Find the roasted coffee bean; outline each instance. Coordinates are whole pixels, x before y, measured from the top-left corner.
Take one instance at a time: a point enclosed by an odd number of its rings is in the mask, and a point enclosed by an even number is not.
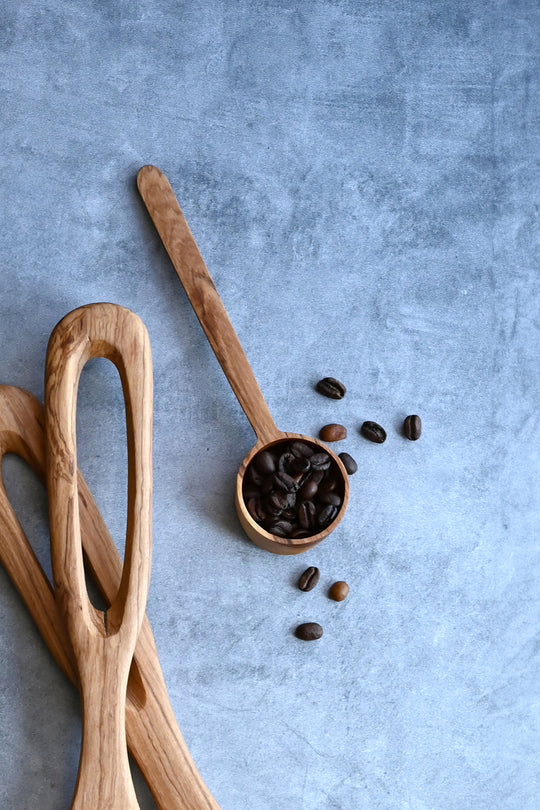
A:
[[[283,520],[278,521],[274,522],[269,525],[269,531],[277,536],[283,537],[287,537],[291,532],[294,526],[290,522]]]
[[[294,457],[294,458],[290,465],[290,470],[293,475],[299,474],[305,474],[309,470],[311,466],[309,458],[303,456],[301,457]]]
[[[324,470],[318,469],[312,469],[312,471],[308,479],[319,485],[323,479],[325,474]]]
[[[274,478],[272,474],[265,476],[261,484],[260,489],[262,494],[267,494],[273,489],[274,485]]]
[[[272,490],[265,500],[265,505],[267,513],[271,515],[278,516],[290,505],[287,498],[287,493],[281,490]]]
[[[306,530],[300,527],[301,528],[293,529],[293,530],[290,535],[291,538],[296,539],[309,537],[311,533],[310,532],[309,530]]]
[[[248,483],[252,484],[256,487],[260,487],[263,481],[264,477],[262,473],[258,471],[256,467],[252,465],[250,465],[247,471],[246,476],[248,480]]]
[[[315,504],[311,501],[303,501],[298,508],[298,520],[302,528],[309,529],[315,525],[317,514],[317,510]]]
[[[295,456],[289,452],[285,452],[280,455],[278,462],[278,470],[282,472],[288,471],[290,467],[291,462],[295,461]]]
[[[308,479],[302,486],[298,493],[298,498],[301,500],[310,500],[314,498],[318,490],[318,486],[312,479]]]
[[[361,427],[361,434],[367,439],[372,442],[379,443],[383,443],[386,439],[386,432],[378,423],[371,421],[365,421]]]
[[[319,581],[320,577],[320,572],[318,568],[314,566],[311,566],[306,569],[300,577],[298,583],[299,589],[305,592],[313,590]]]
[[[270,451],[265,450],[257,454],[253,460],[253,464],[257,471],[264,475],[272,474],[276,469],[274,457]]]
[[[406,438],[412,441],[416,441],[420,438],[422,430],[421,418],[417,415],[408,415],[404,421],[403,432]]]
[[[347,583],[343,581],[336,581],[330,588],[328,593],[329,597],[335,601],[339,602],[344,600],[348,596],[349,592],[349,587]]]
[[[340,382],[334,378],[330,377],[327,377],[322,379],[317,383],[316,388],[317,391],[327,397],[338,400],[342,399],[346,393],[346,387]]]
[[[318,486],[319,496],[324,495],[335,490],[336,482],[335,478],[331,477],[325,477]]]
[[[254,520],[258,522],[263,520],[266,518],[266,514],[259,499],[254,497],[253,497],[246,501],[246,506],[251,516]]]
[[[294,455],[298,457],[303,456],[308,458],[313,455],[314,451],[312,447],[303,442],[299,441],[295,441],[290,444],[290,452]]]
[[[341,505],[341,498],[334,492],[330,492],[326,493],[323,493],[319,498],[320,503],[325,504],[329,504],[338,507]]]
[[[332,423],[324,426],[319,432],[319,437],[322,441],[329,442],[334,442],[342,440],[347,437],[347,431],[345,427],[339,424]]]
[[[311,467],[315,470],[327,470],[330,466],[331,462],[331,458],[327,454],[322,452],[318,452],[313,455],[310,460]]]
[[[297,492],[300,485],[296,479],[284,472],[277,472],[274,476],[274,482],[277,487],[279,487],[287,492],[292,493]]]
[[[295,634],[299,639],[308,641],[320,639],[323,634],[323,629],[321,625],[315,622],[310,622],[299,625],[296,629]]]
[[[320,511],[317,518],[317,522],[321,529],[324,528],[332,522],[336,517],[338,512],[338,508],[334,505],[328,504]]]
[[[356,461],[346,452],[339,453],[339,457],[345,467],[346,471],[349,475],[353,475],[357,471],[358,467]]]

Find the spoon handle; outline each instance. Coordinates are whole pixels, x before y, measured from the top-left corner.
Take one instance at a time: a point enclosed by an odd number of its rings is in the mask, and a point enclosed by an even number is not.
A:
[[[260,442],[265,443],[276,438],[279,434],[238,338],[199,251],[172,189],[165,175],[155,166],[147,165],[140,169],[137,179],[139,191],[201,325],[222,368],[236,396]]]

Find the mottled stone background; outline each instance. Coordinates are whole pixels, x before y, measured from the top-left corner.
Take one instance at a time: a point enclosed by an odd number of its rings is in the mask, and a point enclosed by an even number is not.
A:
[[[151,335],[155,374],[154,555],[148,610],[178,722],[201,773],[223,810],[529,810],[539,808],[538,662],[538,269],[534,230],[538,201],[538,5],[535,1],[305,0],[174,2],[170,0],[3,0],[0,18],[1,168],[0,311],[0,382],[21,386],[42,398],[46,341],[57,320],[74,307],[100,299],[121,303],[141,315]],[[357,458],[349,511],[336,533],[314,551],[284,559],[261,551],[242,536],[233,509],[233,481],[239,463],[253,443],[253,433],[220,370],[135,190],[136,171],[153,162],[169,176],[278,426],[312,434],[330,420],[346,424],[350,437],[339,446]],[[68,808],[75,782],[80,740],[80,702],[50,657],[3,569],[0,573],[0,806],[5,810]],[[125,530],[126,451],[120,383],[108,361],[92,361],[83,372],[78,409],[80,463],[119,547]],[[49,570],[45,491],[22,464],[10,457],[1,468],[6,488],[42,564]],[[324,375],[338,376],[349,389],[343,402],[324,400],[312,387]],[[319,620],[326,630],[320,642],[302,644],[292,634],[297,622]],[[400,421],[410,412],[422,415],[425,433],[416,444],[399,436]],[[357,432],[365,418],[381,422],[389,433],[385,445],[370,445]],[[308,564],[321,567],[321,584],[308,595],[295,589],[296,578]],[[325,596],[331,581],[344,578],[350,582],[350,598],[338,605]],[[142,810],[154,805],[138,772],[134,774]]]

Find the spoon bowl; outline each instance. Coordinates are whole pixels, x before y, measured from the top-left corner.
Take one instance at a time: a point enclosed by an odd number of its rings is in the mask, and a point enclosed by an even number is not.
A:
[[[299,434],[280,431],[275,424],[223,304],[202,258],[172,189],[165,175],[155,166],[148,165],[140,169],[136,180],[142,198],[200,323],[227,378],[257,437],[256,443],[240,465],[236,481],[235,501],[237,513],[243,530],[256,545],[270,552],[285,555],[296,554],[312,548],[328,536],[337,526],[344,514],[348,502],[349,488],[347,472],[338,456],[319,440]],[[307,536],[283,537],[273,533],[256,521],[248,509],[244,495],[244,483],[250,464],[259,453],[285,441],[303,441],[316,452],[326,453],[330,458],[336,477],[336,486],[342,494],[341,503],[333,519],[326,525],[311,528]]]

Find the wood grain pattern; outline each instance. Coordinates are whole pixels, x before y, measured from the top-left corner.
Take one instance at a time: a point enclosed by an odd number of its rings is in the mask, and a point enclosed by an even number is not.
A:
[[[238,400],[260,441],[271,441],[279,434],[230,320],[200,253],[175,196],[167,179],[160,170],[153,166],[145,166],[139,171],[137,180],[139,191],[144,202],[202,327],[223,370]]]
[[[190,755],[175,718],[166,687],[150,625],[146,616],[142,623],[128,682],[126,710],[126,730],[128,747],[143,774],[159,810],[220,810],[205,785]],[[0,559],[57,663],[71,681],[78,686],[78,676],[69,639],[55,600],[52,588],[29,543],[9,501],[0,476]],[[5,455],[14,454],[20,457],[31,467],[41,480],[45,479],[44,416],[42,405],[29,393],[17,388],[0,385],[0,464]],[[79,509],[82,541],[87,567],[105,602],[109,605],[117,593],[122,571],[122,562],[107,528],[80,471],[78,475]]]
[[[132,312],[110,304],[95,304],[70,312],[53,330],[47,350],[45,384],[45,405],[46,467],[51,537],[51,551],[55,596],[72,645],[80,681],[83,719],[80,762],[72,810],[139,810],[130,772],[125,731],[125,704],[129,671],[144,613],[149,584],[151,551],[152,439],[152,378],[149,340],[142,322]],[[93,357],[106,357],[116,365],[120,375],[125,400],[128,449],[128,512],[124,563],[118,592],[106,612],[98,611],[91,603],[86,589],[79,515],[76,438],[76,404],[80,375],[86,362]]]
[[[257,436],[257,443],[241,464],[237,477],[235,495],[236,510],[243,530],[254,543],[265,550],[282,555],[297,554],[312,548],[323,540],[335,529],[345,513],[349,495],[348,475],[340,459],[325,445],[318,440],[298,434],[287,433],[277,429],[234,330],[167,178],[156,166],[147,165],[140,169],[137,180],[139,191],[181,282],[226,376]],[[251,459],[268,444],[287,439],[305,440],[317,445],[333,458],[343,478],[344,497],[341,508],[335,520],[321,532],[308,538],[281,538],[266,531],[250,516],[243,499],[242,490],[244,473]]]

